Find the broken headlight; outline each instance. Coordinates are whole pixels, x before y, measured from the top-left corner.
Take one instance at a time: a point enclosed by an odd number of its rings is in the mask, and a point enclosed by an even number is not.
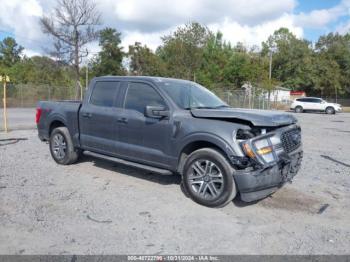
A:
[[[248,140],[242,143],[242,148],[245,154],[249,157],[253,159],[258,160],[262,159],[264,163],[270,163],[275,161],[275,154],[273,150],[273,146],[271,142],[270,138],[266,137],[268,138],[263,138],[258,140],[252,141],[253,140]]]

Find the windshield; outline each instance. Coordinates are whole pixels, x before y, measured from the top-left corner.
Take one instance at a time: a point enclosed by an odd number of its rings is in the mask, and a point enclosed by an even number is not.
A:
[[[204,87],[196,83],[187,81],[177,80],[162,80],[160,84],[164,90],[180,108],[185,109],[192,109],[205,108],[212,109],[217,108],[228,107],[228,105],[210,91]]]

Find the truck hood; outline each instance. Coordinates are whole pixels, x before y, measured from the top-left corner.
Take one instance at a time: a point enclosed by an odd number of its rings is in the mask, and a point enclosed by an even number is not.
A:
[[[297,119],[293,116],[291,114],[278,112],[279,111],[263,110],[244,109],[238,108],[226,108],[222,109],[192,109],[191,112],[194,117],[199,118],[208,118],[224,120],[230,120],[230,119],[238,121],[249,122],[253,125],[256,126],[272,127],[288,125],[296,123]]]

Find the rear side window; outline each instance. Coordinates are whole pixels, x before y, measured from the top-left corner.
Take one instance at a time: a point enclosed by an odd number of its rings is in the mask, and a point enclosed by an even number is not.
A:
[[[166,105],[163,99],[159,94],[154,88],[147,84],[141,83],[130,83],[127,92],[125,102],[125,107],[126,109],[135,110],[143,114],[145,113],[145,109],[147,105],[154,106],[162,106],[166,107]]]
[[[114,103],[117,93],[117,89],[119,85],[119,82],[114,82],[108,81],[110,82],[104,81],[100,81],[95,84],[90,100],[90,103],[97,106],[108,107],[113,107]]]
[[[310,99],[311,101],[309,102],[316,103],[321,103],[321,100],[316,98],[312,98]]]

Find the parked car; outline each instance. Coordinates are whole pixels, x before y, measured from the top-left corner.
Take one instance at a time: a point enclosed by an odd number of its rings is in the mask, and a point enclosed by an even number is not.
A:
[[[296,113],[300,113],[308,111],[324,112],[328,114],[334,114],[337,112],[341,112],[342,108],[340,104],[332,103],[330,103],[320,98],[312,97],[301,97],[303,98],[299,98],[295,99],[290,108],[290,109],[295,111]]]
[[[43,141],[48,141],[52,157],[59,164],[66,165],[75,163],[82,153],[99,158],[144,169],[164,175],[181,174],[183,190],[196,202],[209,207],[226,206],[238,193],[243,201],[253,201],[270,195],[296,175],[300,167],[303,154],[300,128],[295,117],[290,114],[273,111],[238,109],[231,108],[211,92],[199,84],[184,80],[150,77],[108,77],[94,78],[90,84],[83,101],[42,101],[38,103],[36,119],[39,137]]]

